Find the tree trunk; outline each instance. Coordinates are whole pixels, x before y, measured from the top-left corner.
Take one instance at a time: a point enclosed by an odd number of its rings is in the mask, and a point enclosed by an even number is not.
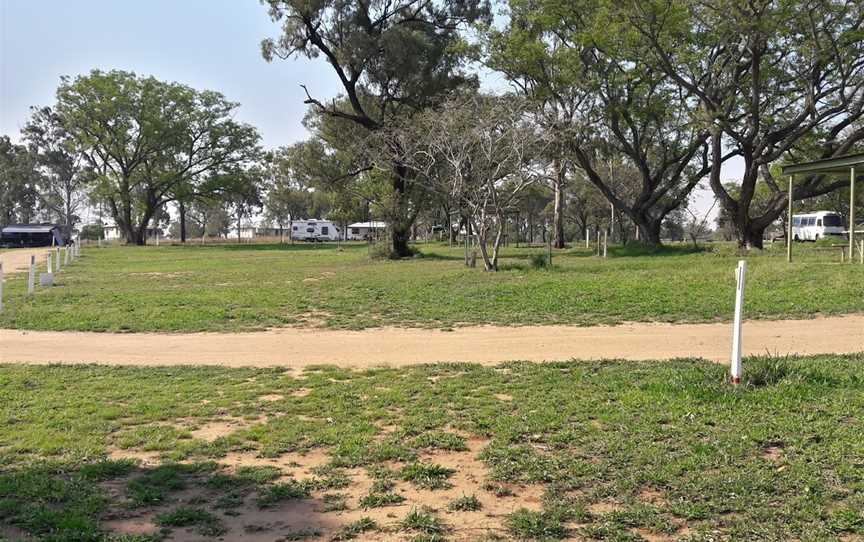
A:
[[[180,235],[181,243],[186,243],[187,238],[186,235],[186,207],[184,202],[180,201],[179,204],[179,211],[180,231]]]
[[[553,183],[554,197],[553,229],[554,247],[560,249],[565,248],[564,229],[564,202],[565,196],[564,191],[564,187],[566,171],[556,159],[554,167],[555,171],[555,178]]]
[[[661,233],[662,219],[648,219],[636,217],[631,217],[636,224],[639,234],[639,238],[641,243],[647,246],[655,248],[661,246]]]

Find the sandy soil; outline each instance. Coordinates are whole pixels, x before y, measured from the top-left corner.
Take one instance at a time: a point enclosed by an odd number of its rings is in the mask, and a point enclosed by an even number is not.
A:
[[[0,261],[3,265],[4,272],[8,273],[23,272],[29,269],[31,255],[36,255],[37,270],[41,266],[44,270],[45,262],[45,254],[54,249],[46,247],[46,248],[0,250]]]
[[[634,323],[617,326],[584,327],[562,326],[508,327],[483,326],[460,328],[453,331],[389,328],[354,331],[310,329],[281,329],[262,332],[233,334],[211,333],[183,334],[120,334],[0,330],[0,363],[96,363],[130,365],[164,365],[205,364],[229,366],[276,366],[303,367],[314,364],[333,364],[359,368],[384,365],[396,366],[438,362],[471,362],[491,365],[513,360],[542,361],[577,359],[604,359],[653,360],[686,357],[698,357],[720,362],[728,361],[730,355],[732,328],[731,323],[703,324],[670,324]],[[851,353],[864,351],[864,314],[802,320],[746,322],[743,327],[745,355],[762,354],[782,355],[791,354]]]
[[[505,522],[508,515],[520,508],[541,510],[544,485],[490,484],[486,466],[477,457],[489,441],[477,438],[467,438],[468,450],[463,452],[429,452],[421,455],[419,461],[444,466],[455,471],[448,481],[451,487],[437,490],[418,489],[410,483],[396,480],[393,492],[404,497],[404,502],[379,508],[363,508],[359,501],[370,492],[374,481],[364,468],[345,469],[351,483],[344,489],[326,491],[316,490],[309,499],[288,501],[263,510],[255,506],[253,494],[248,494],[241,504],[225,512],[214,510],[226,532],[219,538],[226,541],[254,541],[267,542],[300,539],[300,533],[309,533],[303,540],[330,541],[346,525],[365,517],[373,519],[379,527],[377,531],[358,534],[356,541],[400,542],[411,539],[412,533],[401,528],[399,521],[414,508],[427,507],[433,510],[447,527],[447,539],[456,542],[479,540],[494,534],[506,539]],[[150,509],[133,509],[123,506],[128,478],[103,484],[117,508],[106,515],[111,518],[102,524],[105,529],[118,534],[155,534],[159,529],[155,521],[155,515],[181,505],[212,504],[218,495],[199,483],[172,495],[174,503]],[[325,450],[317,448],[303,454],[291,453],[275,458],[259,458],[253,452],[233,453],[217,461],[231,472],[239,466],[277,466],[285,475],[284,479],[306,480],[313,477],[315,469],[329,463],[329,456]],[[457,511],[447,509],[452,500],[472,494],[481,502],[481,510]],[[207,540],[192,529],[177,528],[170,534],[170,541],[189,542]],[[116,452],[110,457],[139,459],[142,472],[159,463],[128,452]],[[344,509],[329,511],[325,505],[324,494],[337,494],[344,499]],[[396,472],[404,463],[390,461],[386,466]],[[609,503],[609,510],[614,511],[618,507]],[[657,539],[672,540],[671,536]]]

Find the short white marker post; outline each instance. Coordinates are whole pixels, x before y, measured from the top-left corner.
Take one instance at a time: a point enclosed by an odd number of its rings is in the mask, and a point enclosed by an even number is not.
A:
[[[67,245],[64,249],[64,265],[69,265],[70,263],[70,258],[71,256],[69,246]]]
[[[736,282],[737,280],[736,294],[732,352],[730,373],[731,371],[731,380],[733,384],[739,384],[741,380],[742,370],[742,326],[744,302],[745,280],[747,264],[745,260],[739,260],[736,272]]]
[[[586,225],[585,232],[585,248],[588,249],[589,247],[589,242],[590,230]]]
[[[607,258],[608,238],[608,232],[604,230],[603,239],[603,258]]]
[[[55,259],[55,272],[59,272],[61,269],[61,255],[60,248],[58,247],[56,248]]]
[[[35,280],[36,268],[35,255],[31,255],[30,262],[28,278],[28,295],[33,295],[35,290]]]

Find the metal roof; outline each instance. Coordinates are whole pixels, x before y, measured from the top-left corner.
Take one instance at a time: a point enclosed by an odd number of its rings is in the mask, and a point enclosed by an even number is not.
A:
[[[51,233],[53,230],[58,229],[58,226],[49,224],[23,224],[21,225],[11,225],[3,228],[1,233]]]
[[[387,228],[387,223],[382,221],[365,221],[363,222],[358,222],[348,225],[349,228],[364,228],[383,229]]]
[[[808,173],[839,174],[847,175],[853,167],[861,166],[862,170],[862,174],[864,174],[864,153],[855,154],[803,163],[782,166],[782,174],[788,175]]]

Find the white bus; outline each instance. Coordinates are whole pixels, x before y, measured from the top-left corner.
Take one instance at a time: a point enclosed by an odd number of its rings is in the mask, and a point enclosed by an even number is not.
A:
[[[292,222],[291,229],[291,238],[295,240],[314,242],[331,241],[335,241],[340,239],[341,232],[337,226],[331,222],[326,220],[297,220]]]
[[[793,239],[796,241],[816,241],[827,236],[842,236],[845,230],[842,217],[838,213],[829,211],[819,211],[813,213],[793,215]]]

